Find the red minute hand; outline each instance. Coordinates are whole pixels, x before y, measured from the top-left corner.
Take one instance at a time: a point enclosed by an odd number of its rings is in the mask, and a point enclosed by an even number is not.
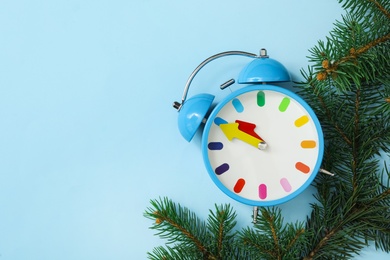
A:
[[[256,125],[252,123],[247,122],[239,120],[234,121],[239,124],[238,129],[252,136],[257,138],[258,139],[263,140],[254,130],[256,127]]]
[[[256,125],[252,123],[247,122],[239,120],[235,120],[235,122],[239,124],[238,127],[239,130],[248,134],[258,139],[265,145],[263,149],[265,149],[266,145],[266,143],[254,130],[256,127]]]

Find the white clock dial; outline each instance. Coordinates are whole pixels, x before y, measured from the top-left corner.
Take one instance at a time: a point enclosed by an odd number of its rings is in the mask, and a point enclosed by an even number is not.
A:
[[[296,196],[309,186],[319,170],[323,154],[323,137],[320,125],[317,118],[311,108],[297,95],[285,89],[269,85],[253,85],[234,92],[217,105],[210,115],[205,126],[202,143],[203,158],[207,169],[212,179],[221,190],[234,199],[246,204],[264,206],[282,203]]]

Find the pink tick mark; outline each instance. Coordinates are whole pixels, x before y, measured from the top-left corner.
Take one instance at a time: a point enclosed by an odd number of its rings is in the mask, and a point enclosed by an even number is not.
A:
[[[259,198],[262,199],[266,199],[267,197],[267,186],[265,184],[261,184],[260,186],[259,184]]]

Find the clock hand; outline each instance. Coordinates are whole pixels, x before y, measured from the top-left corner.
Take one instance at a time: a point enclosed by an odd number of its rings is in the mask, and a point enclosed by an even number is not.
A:
[[[267,147],[267,143],[253,130],[257,127],[256,126],[255,124],[239,120],[234,121],[237,123],[239,123],[238,129],[252,136],[257,138],[262,141],[259,145],[260,146],[259,149],[263,150]]]
[[[225,135],[230,141],[234,138],[240,139],[242,141],[247,142],[246,143],[255,147],[261,150],[264,150],[267,146],[267,145],[264,140],[263,140],[245,132],[239,129],[239,123],[228,123],[226,124],[221,124],[219,125],[221,129]]]
[[[256,127],[256,125],[252,123],[247,122],[239,120],[235,120],[235,122],[239,124],[238,127],[238,129],[252,136],[264,141],[254,130]]]

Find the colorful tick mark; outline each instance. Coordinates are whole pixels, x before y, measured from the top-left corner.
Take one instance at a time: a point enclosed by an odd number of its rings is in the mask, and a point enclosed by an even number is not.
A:
[[[225,163],[219,166],[215,169],[215,173],[218,175],[220,175],[224,173],[229,170],[230,166],[229,168],[229,164]]]
[[[259,187],[259,198],[264,200],[265,199],[267,198],[267,186],[264,184],[260,184]]]
[[[305,115],[295,120],[295,126],[297,127],[301,127],[307,123],[309,122],[309,117]]]
[[[238,113],[242,113],[244,111],[244,107],[239,99],[236,98],[232,100],[232,104],[235,109]]]
[[[291,185],[288,180],[289,179],[283,178],[280,181],[280,183],[282,187],[286,192],[290,192],[292,189]]]
[[[301,162],[297,162],[295,165],[295,168],[301,172],[305,174],[308,174],[310,171],[310,167],[307,165]]]
[[[261,107],[263,107],[265,104],[265,93],[263,91],[259,91],[257,94],[257,105]]]
[[[301,143],[301,147],[305,149],[311,149],[316,147],[316,141],[312,140],[303,140]]]
[[[233,190],[234,190],[235,193],[240,193],[243,189],[245,185],[245,180],[241,178],[239,179],[238,179],[235,185]]]
[[[216,117],[214,120],[214,123],[218,126],[221,124],[227,124],[228,122],[220,117]]]
[[[210,142],[208,145],[208,149],[211,150],[222,150],[223,148],[223,143],[219,142]]]
[[[290,103],[290,98],[286,97],[284,97],[279,106],[279,111],[281,112],[285,112],[287,109]]]

